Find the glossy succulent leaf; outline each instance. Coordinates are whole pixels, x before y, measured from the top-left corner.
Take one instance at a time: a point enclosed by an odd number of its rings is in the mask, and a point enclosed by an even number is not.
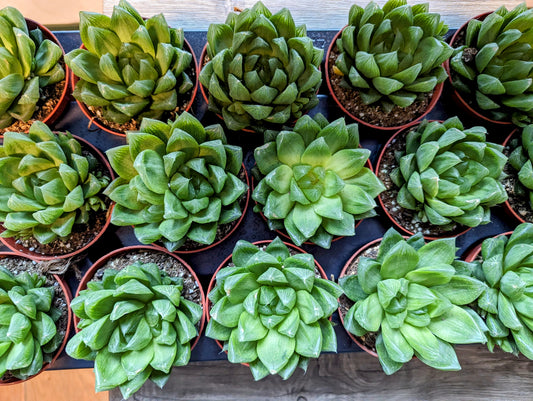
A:
[[[346,125],[343,117],[329,124],[322,115],[318,114],[313,118],[306,116],[301,117],[291,131],[280,131],[273,139],[254,151],[257,166],[259,182],[252,195],[257,204],[257,210],[263,213],[272,227],[285,229],[295,244],[299,245],[308,240],[328,249],[334,235],[354,235],[355,221],[375,215],[374,209],[376,205],[374,198],[384,190],[384,186],[369,168],[365,167],[370,151],[358,147],[359,141],[358,128],[356,124]],[[266,138],[272,133],[267,132]]]
[[[390,0],[381,8],[372,1],[364,8],[354,4],[350,9],[348,25],[344,29],[336,44],[339,52],[333,72],[343,77],[343,85],[358,91],[365,104],[379,104],[386,110],[390,110],[395,106],[406,108],[425,93],[432,92],[437,84],[443,82],[446,76],[441,64],[451,56],[453,49],[442,39],[448,28],[441,20],[439,15],[428,13],[427,8],[408,5],[406,0]]]
[[[533,49],[532,11],[523,3],[508,11],[504,6],[490,14],[482,21],[475,19],[468,22],[464,44],[458,44],[451,59],[450,65],[454,73],[453,83],[456,89],[473,102],[482,113],[493,120],[511,121],[517,125],[523,126],[533,122]]]
[[[392,180],[399,189],[397,200],[401,207],[415,211],[417,220],[450,229],[456,224],[473,227],[490,222],[490,208],[507,200],[507,193],[500,181],[503,177],[502,172],[507,159],[503,152],[502,146],[486,141],[486,129],[482,127],[473,127],[466,130],[456,116],[441,123],[424,121],[406,135],[405,151],[396,155],[398,166],[391,173]]]
[[[0,330],[3,334],[0,343],[0,378],[7,374],[11,375],[21,380],[25,380],[39,372],[45,362],[49,362],[61,344],[64,334],[59,332],[57,324],[62,312],[51,303],[55,298],[55,291],[53,286],[47,287],[45,277],[25,272],[16,275],[0,265],[0,292],[2,300],[0,304]]]
[[[120,124],[147,117],[157,119],[161,118],[165,112],[174,112],[186,101],[194,84],[190,71],[193,59],[191,53],[183,49],[183,29],[169,28],[162,13],[144,20],[126,0],[121,0],[113,9],[112,17],[90,12],[80,12],[80,33],[85,49],[76,49],[66,54],[66,63],[79,79],[73,93],[74,97],[86,105],[100,108],[105,119]]]
[[[381,241],[376,259],[360,258],[356,274],[342,277],[339,282],[346,295],[354,304],[345,315],[344,324],[347,330],[358,337],[371,332],[376,334],[376,348],[380,362],[386,374],[392,374],[398,370],[415,355],[428,366],[443,370],[460,370],[452,344],[483,343],[487,341],[480,319],[473,310],[465,306],[476,300],[488,287],[480,281],[460,274],[456,268],[454,239],[441,239],[424,244],[421,232],[406,240],[393,229],[389,229]]]
[[[196,327],[202,317],[202,306],[186,299],[183,294],[183,279],[169,276],[154,263],[145,263],[137,262],[119,271],[110,268],[105,271],[101,282],[90,282],[87,289],[81,291],[72,303],[72,309],[80,319],[78,326],[81,330],[67,343],[67,353],[75,359],[95,360],[96,391],[105,391],[119,386],[124,398],[129,398],[148,379],[159,385],[161,377],[170,373],[172,366],[186,365],[190,357],[191,341],[198,335]]]
[[[323,51],[313,46],[313,42],[306,34],[305,29],[297,30],[290,12],[285,7],[274,15],[259,1],[253,7],[244,10],[238,14],[230,13],[224,24],[210,24],[207,36],[207,63],[203,66],[199,79],[207,90],[209,97],[209,108],[222,115],[228,128],[232,130],[238,130],[248,127],[260,128],[266,124],[275,124],[279,125],[298,118],[318,103],[317,92],[321,82],[320,64],[322,60]]]
[[[518,226],[511,236],[501,236],[487,239],[482,243],[481,254],[481,259],[474,261],[476,267],[471,273],[488,284],[486,290],[482,293],[477,302],[478,312],[484,319],[486,323],[486,334],[489,339],[488,345],[491,352],[496,344],[506,352],[521,353],[529,359],[533,359],[533,295],[530,289],[533,284],[533,248],[531,244],[533,237],[533,223],[523,223]]]
[[[210,244],[214,242],[218,227],[238,219],[243,214],[238,203],[247,190],[247,185],[238,178],[242,163],[242,148],[228,144],[221,126],[215,125],[204,128],[198,120],[185,111],[174,121],[167,124],[151,119],[144,119],[139,132],[127,132],[127,144],[107,151],[110,163],[120,177],[111,183],[106,193],[116,204],[110,221],[117,226],[133,225],[139,241],[146,244],[161,240],[169,250],[175,251],[188,239],[201,244]]]
[[[259,247],[243,240],[238,241],[233,253],[233,266],[224,267],[217,273],[215,286],[208,296],[211,302],[210,319],[206,331],[206,336],[222,341],[231,363],[249,363],[255,379],[259,380],[269,374],[279,374],[285,381],[299,365],[305,372],[308,358],[317,358],[322,351],[336,352],[336,340],[332,324],[328,319],[338,306],[337,299],[343,292],[338,285],[316,275],[314,259],[311,254],[300,254],[290,255],[290,249],[277,238],[265,247]]]
[[[33,237],[42,244],[47,244],[58,238],[68,237],[74,224],[88,224],[90,214],[100,210],[106,210],[107,206],[102,193],[111,178],[103,173],[96,158],[92,155],[83,156],[81,145],[70,133],[53,133],[43,122],[35,121],[27,134],[8,132],[4,134],[0,163],[3,167],[0,182],[0,221],[6,230],[1,235],[5,237],[26,238]]]
[[[512,150],[511,154],[509,156],[509,163],[518,174],[518,180],[520,181],[515,184],[514,192],[529,200],[530,208],[533,208],[533,125],[529,125],[523,128],[520,140],[514,138],[509,145]]]
[[[65,79],[65,72],[61,62],[63,53],[59,45],[43,37],[42,32],[37,28],[29,32],[24,17],[15,7],[5,7],[0,12],[0,56],[3,60],[0,69],[0,128],[6,128],[18,120],[27,121],[31,119],[41,98],[41,92],[42,88],[59,82]]]

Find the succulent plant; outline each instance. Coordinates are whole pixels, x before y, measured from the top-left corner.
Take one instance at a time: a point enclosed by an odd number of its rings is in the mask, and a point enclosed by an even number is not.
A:
[[[149,379],[162,388],[169,378],[172,367],[186,365],[190,359],[191,341],[199,335],[195,326],[201,319],[203,312],[202,306],[186,299],[182,295],[183,279],[169,276],[154,263],[143,263],[137,262],[119,271],[114,269],[106,269],[101,281],[91,281],[87,285],[72,302],[71,308],[80,321],[77,327],[81,330],[68,342],[66,352],[75,359],[95,360],[96,392],[119,387],[125,400],[137,391]]]
[[[277,237],[266,247],[260,247],[243,240],[238,241],[232,256],[233,264],[220,270],[216,276],[216,284],[208,296],[212,304],[209,321],[206,331],[206,336],[222,341],[230,363],[248,363],[255,379],[259,380],[269,374],[278,374],[284,379],[289,378],[298,367],[306,370],[310,358],[317,358],[323,350],[336,352],[337,347],[336,338],[332,323],[328,319],[338,306],[337,298],[343,293],[336,283],[317,277],[313,255],[304,253],[291,254],[290,249]]]
[[[87,224],[93,212],[107,209],[102,192],[109,182],[109,178],[97,170],[97,159],[91,155],[83,155],[81,144],[69,133],[53,133],[43,122],[35,121],[31,126],[28,134],[6,132],[0,150],[0,221],[5,229],[0,235],[5,238],[25,238],[34,237],[40,244],[47,244],[58,238],[65,238],[69,236],[75,224]]]
[[[323,50],[313,47],[313,42],[307,35],[305,25],[296,27],[290,11],[284,8],[273,15],[259,0],[252,8],[243,10],[240,14],[230,13],[224,24],[210,24],[207,36],[207,54],[209,61],[204,65],[199,78],[209,94],[209,106],[210,110],[220,113],[229,129],[238,130],[248,127],[259,129],[266,124],[283,124],[298,117],[319,103],[316,94],[321,82],[321,74],[319,67],[323,57]]]
[[[355,234],[355,220],[376,215],[374,209],[376,205],[374,198],[386,188],[369,168],[365,166],[371,151],[359,147],[358,124],[346,125],[343,117],[330,123],[319,113],[313,118],[306,115],[300,118],[292,131],[282,131],[264,145],[257,148],[254,153],[260,180],[253,192],[253,199],[257,202],[256,211],[262,212],[267,219],[270,229],[285,229],[295,244],[299,245],[308,240],[325,248],[329,248],[334,235],[349,236]]]
[[[183,98],[194,86],[193,78],[188,75],[188,68],[191,67],[192,54],[183,49],[184,39],[183,29],[169,28],[163,14],[158,14],[145,21],[129,3],[124,0],[120,0],[119,5],[115,6],[111,17],[91,12],[80,12],[80,35],[86,49],[76,49],[66,55],[67,64],[79,79],[73,94],[75,98],[89,106],[100,108],[105,119],[120,124],[146,117],[157,119],[161,118],[164,112],[171,112],[176,110]]]
[[[518,125],[533,123],[533,9],[528,9],[525,2],[509,11],[503,6],[487,16],[484,20],[473,19],[469,21],[464,38],[464,44],[455,49],[454,55],[450,60],[451,69],[455,73],[452,78],[455,89],[464,94],[491,119],[501,121],[512,121]]]
[[[63,336],[59,331],[56,324],[61,316],[61,311],[52,304],[55,292],[53,286],[46,286],[46,278],[37,274],[31,274],[25,272],[15,275],[1,265],[0,267],[0,379],[7,373],[19,379],[24,380],[40,371],[45,363],[50,362],[63,340]]]
[[[441,64],[452,55],[453,49],[442,39],[448,28],[440,18],[439,14],[428,13],[428,3],[409,6],[405,0],[389,0],[382,8],[372,1],[364,8],[354,4],[349,11],[349,22],[336,42],[339,54],[335,62],[334,73],[343,76],[343,84],[346,88],[357,90],[363,103],[367,105],[377,103],[388,113],[395,105],[403,108],[408,107],[425,93],[432,92],[438,83],[444,82],[447,75]]]
[[[533,210],[533,129],[533,125],[528,125],[522,129],[521,141],[513,140],[510,147],[514,149],[509,156],[509,163],[518,173],[519,183],[516,184],[514,190],[516,194],[525,196],[523,197],[530,200],[530,206]]]
[[[533,224],[529,223],[519,224],[510,237],[504,235],[487,239],[482,243],[481,252],[481,260],[473,261],[476,265],[473,275],[487,284],[487,288],[483,292],[477,301],[478,311],[486,323],[487,344],[490,351],[497,345],[506,352],[521,353],[533,361],[533,295],[531,289],[533,285]]]
[[[486,128],[478,126],[466,129],[456,116],[443,122],[433,121],[424,121],[406,135],[405,151],[396,154],[398,165],[390,174],[390,178],[399,189],[397,197],[398,204],[404,208],[416,211],[416,217],[419,221],[441,226],[451,226],[455,223],[470,227],[490,223],[490,208],[505,201],[507,197],[506,191],[500,181],[507,158],[502,152],[503,146],[486,141]]]
[[[139,132],[127,132],[127,144],[106,151],[110,162],[119,177],[111,183],[105,192],[116,203],[110,220],[113,224],[121,226],[133,225],[137,239],[142,243],[147,244],[161,240],[170,251],[176,250],[188,239],[201,244],[211,244],[215,239],[218,226],[237,220],[242,214],[238,200],[247,192],[247,185],[238,178],[242,162],[242,149],[237,146],[228,145],[222,127],[215,125],[204,128],[200,122],[185,111],[173,122],[165,123],[147,118],[142,121]]]
[[[31,119],[36,109],[37,104],[41,97],[41,91],[43,87],[57,83],[65,79],[65,72],[61,64],[63,52],[59,46],[48,39],[44,39],[42,31],[38,28],[30,31],[22,14],[15,7],[6,7],[0,10],[0,70],[0,129],[10,126],[16,120],[27,121]]]
[[[440,370],[459,370],[460,366],[452,344],[484,343],[488,341],[482,331],[482,320],[472,309],[463,306],[475,301],[486,287],[484,283],[460,271],[468,271],[463,262],[455,261],[455,238],[447,238],[425,243],[420,232],[406,240],[392,228],[383,236],[376,259],[360,256],[356,274],[342,277],[339,282],[347,297],[355,303],[344,316],[344,327],[351,333],[359,337],[373,332],[376,337],[375,346],[379,360],[386,374],[393,374],[416,355],[423,363]]]

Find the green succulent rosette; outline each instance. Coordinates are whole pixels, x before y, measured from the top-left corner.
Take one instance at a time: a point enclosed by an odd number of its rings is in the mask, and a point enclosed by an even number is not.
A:
[[[511,149],[514,149],[509,156],[509,163],[518,174],[518,181],[514,188],[514,192],[517,196],[521,196],[529,200],[530,208],[533,209],[533,164],[533,125],[527,125],[522,131],[520,140],[514,139],[510,142]]]
[[[415,356],[425,364],[436,369],[452,371],[461,369],[453,345],[458,344],[483,343],[487,341],[482,329],[484,321],[470,308],[465,306],[475,301],[487,287],[484,283],[470,276],[468,263],[456,261],[455,238],[447,238],[425,243],[421,233],[405,239],[391,227],[380,242],[377,258],[359,257],[356,274],[340,277],[339,282],[347,297],[354,303],[344,317],[344,325],[347,331],[359,337],[372,333],[375,337],[375,346],[381,366],[386,374],[393,374]]]
[[[442,65],[453,53],[453,49],[442,39],[448,28],[440,18],[439,14],[429,13],[429,4],[408,5],[406,0],[390,0],[382,7],[372,1],[364,8],[354,4],[349,11],[349,21],[336,43],[339,54],[335,62],[334,73],[343,76],[342,84],[345,88],[356,90],[365,105],[379,104],[387,114],[396,106],[403,108],[408,107],[425,94],[433,91],[437,85],[446,79],[447,75]]]
[[[145,21],[127,1],[120,0],[118,6],[114,6],[111,17],[93,12],[80,12],[80,34],[85,49],[75,49],[66,55],[67,64],[79,79],[73,93],[73,97],[89,106],[100,108],[104,119],[117,124],[124,124],[132,120],[139,121],[143,118],[161,119],[165,114],[178,110],[194,86],[196,77],[191,76],[189,69],[194,67],[192,54],[183,49],[184,39],[183,29],[169,28],[163,14],[155,15]]]
[[[271,136],[265,144],[255,149],[254,154],[257,165],[257,174],[259,180],[252,196],[257,203],[255,210],[263,213],[271,230],[285,229],[293,242],[298,245],[310,241],[324,248],[330,247],[333,236],[354,236],[356,220],[374,216],[376,204],[374,198],[386,188],[366,164],[370,155],[370,151],[359,147],[358,124],[346,124],[343,117],[330,123],[319,113],[313,118],[307,115],[300,118],[291,131],[282,131]]]
[[[50,362],[63,341],[64,335],[58,329],[57,324],[62,312],[52,304],[55,294],[53,286],[47,286],[45,277],[25,272],[15,275],[0,264],[0,381],[11,375],[21,380],[25,380],[41,371],[44,363]]]
[[[343,293],[338,285],[325,279],[317,277],[313,255],[303,253],[293,254],[281,239],[277,238],[266,246],[257,246],[243,240],[238,241],[232,256],[232,265],[220,269],[215,277],[214,287],[208,295],[211,304],[210,319],[206,329],[206,336],[223,342],[230,363],[248,363],[256,381],[270,374],[279,374],[284,380],[289,378],[298,367],[306,370],[310,358],[318,358],[322,351],[337,352],[336,335],[329,317],[338,307],[337,298]]]
[[[32,237],[42,244],[48,244],[57,239],[68,239],[75,225],[88,224],[94,213],[108,209],[103,192],[110,180],[99,168],[99,162],[93,155],[83,153],[81,144],[69,133],[53,133],[46,124],[36,121],[31,126],[28,134],[5,132],[0,152],[0,221],[5,230],[0,235],[4,238],[26,239]]]
[[[458,43],[450,62],[453,85],[457,91],[473,102],[474,106],[490,119],[501,121],[511,121],[517,125],[523,126],[533,122],[533,9],[528,9],[526,3],[522,3],[509,11],[503,6],[481,20],[475,19],[470,20],[464,34],[464,41]]]
[[[444,230],[453,229],[456,223],[470,227],[490,223],[490,208],[507,200],[507,194],[501,182],[507,158],[503,153],[503,146],[486,141],[487,132],[485,128],[478,126],[466,129],[456,116],[443,122],[433,121],[424,121],[415,128],[408,132],[406,138],[405,150],[395,154],[397,165],[390,174],[391,180],[399,190],[396,199],[399,206],[415,211],[415,219],[420,222],[442,227]]]
[[[188,364],[191,352],[191,341],[199,335],[195,326],[201,319],[203,312],[202,306],[183,297],[183,278],[169,276],[159,268],[157,264],[136,262],[119,271],[114,269],[106,269],[101,281],[91,281],[87,285],[72,302],[71,309],[80,320],[78,324],[79,332],[68,341],[66,352],[75,359],[94,360],[94,367],[97,392],[119,387],[124,398],[129,398],[149,379],[161,388],[168,380],[173,366],[183,366]]]
[[[313,47],[313,41],[308,37],[305,25],[296,26],[289,9],[284,8],[273,15],[259,0],[252,8],[247,8],[238,14],[230,12],[224,24],[210,24],[207,36],[207,63],[203,66],[199,79],[202,84],[207,90],[209,98],[209,109],[222,115],[225,123],[230,130],[239,130],[249,127],[260,130],[266,125],[280,125],[300,117],[306,112],[318,104],[317,91],[322,80],[319,68],[323,58],[323,50]]]
[[[27,121],[31,119],[35,112],[44,87],[57,83],[65,79],[65,72],[61,63],[63,52],[59,45],[45,38],[41,30],[37,28],[30,31],[22,14],[15,7],[6,7],[0,10],[0,66],[0,129],[8,127],[16,121]]]
[[[189,240],[206,245],[214,243],[219,225],[230,223],[240,218],[243,212],[239,203],[241,197],[246,194],[248,187],[239,177],[242,164],[242,147],[228,145],[221,125],[204,126],[189,113],[184,112],[173,122],[165,123],[147,118],[143,120],[139,132],[128,132],[126,138],[127,144],[106,151],[113,169],[119,174],[105,192],[116,204],[112,212],[111,223],[120,226],[132,225],[138,240],[146,245],[160,240],[172,252]]]
[[[474,260],[476,267],[473,271],[473,276],[486,283],[487,287],[477,301],[477,312],[483,317],[485,324],[485,329],[488,340],[487,346],[492,353],[496,345],[506,352],[511,352],[517,355],[520,353],[533,361],[533,295],[531,290],[533,286],[533,223],[523,223],[518,226],[510,236],[501,235],[497,237],[484,240],[481,249],[481,258]]]

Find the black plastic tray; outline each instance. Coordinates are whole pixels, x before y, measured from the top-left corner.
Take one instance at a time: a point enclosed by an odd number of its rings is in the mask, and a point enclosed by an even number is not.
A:
[[[266,224],[259,214],[253,212],[252,199],[241,226],[223,243],[201,253],[181,256],[195,269],[205,291],[212,275],[218,266],[232,251],[236,242],[240,239],[255,241],[275,238],[277,234],[268,230]],[[373,239],[380,238],[392,224],[382,211],[378,209],[379,217],[363,220],[356,230],[356,235],[333,242],[330,249],[326,250],[316,246],[303,246],[304,250],[313,254],[316,259],[323,267],[329,278],[333,276],[336,280],[342,268],[351,255],[360,247]],[[125,138],[109,134],[91,125],[78,107],[75,101],[71,101],[66,111],[53,128],[62,131],[67,130],[88,140],[102,151],[125,143]],[[139,244],[134,235],[131,227],[118,227],[110,226],[101,239],[90,249],[86,260],[78,265],[83,274],[95,260],[109,252],[120,247]],[[505,214],[502,206],[492,209],[492,223],[472,229],[456,239],[460,255],[472,245],[483,238],[514,229],[518,223],[515,219]],[[511,130],[511,126],[489,126],[474,120],[457,108],[451,99],[449,89],[445,84],[445,90],[437,105],[427,118],[432,119],[444,119],[458,114],[465,126],[485,125],[488,129],[492,141],[502,143]],[[253,149],[262,144],[262,135],[242,132],[227,132],[229,142],[243,147],[244,161],[248,172],[254,163]],[[372,151],[371,160],[374,167],[382,147],[392,133],[381,133],[360,125],[361,144]],[[226,355],[220,350],[214,340],[205,337],[202,332],[200,339],[191,356],[191,361],[201,361],[225,359]],[[329,96],[324,77],[319,93],[320,104],[309,114],[322,113],[331,121],[344,115]],[[190,112],[207,125],[222,122],[216,116],[209,112],[199,90],[194,104]],[[333,319],[337,336],[339,352],[354,352],[361,351],[347,335],[335,312]],[[94,362],[71,359],[64,351],[51,369],[62,369],[92,367]],[[55,33],[67,52],[80,46],[81,42],[78,32],[68,32],[63,31]],[[186,32],[185,35],[198,59],[206,42],[206,32]],[[336,31],[308,31],[309,36],[314,40],[316,46],[322,48],[326,51]],[[79,282],[71,270],[64,275],[74,295]],[[72,327],[71,336],[75,332]],[[4,246],[0,250],[6,250]]]

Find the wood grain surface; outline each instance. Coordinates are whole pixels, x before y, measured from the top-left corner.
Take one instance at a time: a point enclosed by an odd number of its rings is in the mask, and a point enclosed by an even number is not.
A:
[[[533,361],[500,352],[491,353],[483,346],[457,346],[457,352],[463,370],[457,372],[441,372],[428,367],[417,360],[413,360],[392,376],[385,375],[376,359],[365,353],[326,354],[311,362],[306,375],[299,369],[287,382],[278,377],[268,377],[258,382],[254,381],[248,368],[240,365],[234,365],[225,361],[194,363],[182,368],[174,368],[170,379],[163,391],[148,381],[131,399],[138,401],[198,400],[207,401],[239,400],[254,401],[363,401],[393,400],[414,401],[449,400],[531,401],[533,397],[533,381],[531,377],[533,370]],[[110,401],[119,401],[123,400],[118,390],[111,390]]]
[[[236,7],[245,8],[253,5],[256,0],[190,0],[186,1],[168,0],[128,0],[143,16],[148,17],[162,12],[171,26],[182,27],[186,30],[207,30],[210,23],[223,23],[226,15]],[[291,1],[283,0],[262,0],[272,11],[276,11],[283,7],[289,8],[297,24],[305,23],[310,30],[325,29],[338,30],[346,24],[348,12],[354,1],[338,0],[295,0]],[[516,0],[426,0],[430,5],[430,12],[440,13],[450,28],[458,28],[469,19],[481,13],[494,10],[502,5],[512,7],[524,1]],[[104,13],[111,14],[113,7],[120,0],[103,0]],[[356,2],[362,6],[366,5],[368,0]],[[417,0],[409,2],[413,4],[425,2],[422,0]],[[533,0],[526,0],[527,5],[533,6]],[[386,0],[375,0],[380,4],[384,4]]]

